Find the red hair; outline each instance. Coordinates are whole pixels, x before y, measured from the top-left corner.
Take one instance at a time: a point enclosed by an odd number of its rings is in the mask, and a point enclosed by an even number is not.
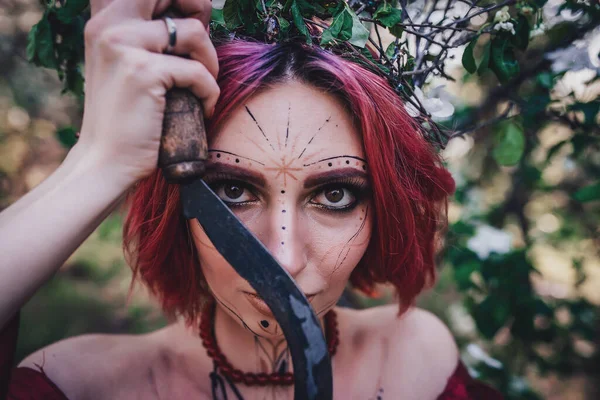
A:
[[[365,254],[350,276],[352,286],[368,294],[372,292],[376,283],[391,283],[397,290],[401,313],[413,303],[415,298],[426,286],[434,281],[436,244],[440,232],[447,224],[447,198],[454,190],[454,181],[443,165],[434,147],[425,139],[416,123],[406,112],[402,101],[385,80],[354,63],[321,49],[298,44],[266,44],[237,40],[216,46],[221,69],[217,80],[222,92],[213,117],[206,123],[209,137],[232,112],[255,94],[276,84],[296,79],[333,95],[343,103],[362,135],[372,189],[373,209],[373,232]],[[130,208],[124,225],[124,248],[134,272],[134,280],[139,277],[160,301],[163,309],[168,315],[181,314],[190,322],[195,319],[209,294],[180,205],[178,187],[165,182],[159,170],[139,183],[129,197]]]

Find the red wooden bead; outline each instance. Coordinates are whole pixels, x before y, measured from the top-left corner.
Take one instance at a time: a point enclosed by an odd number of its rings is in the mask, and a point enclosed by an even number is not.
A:
[[[240,370],[236,369],[234,369],[231,373],[232,378],[236,380],[237,381],[241,380],[244,374]]]

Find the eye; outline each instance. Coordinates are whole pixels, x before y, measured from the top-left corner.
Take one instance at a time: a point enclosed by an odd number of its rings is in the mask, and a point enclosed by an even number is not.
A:
[[[350,208],[355,204],[357,199],[353,191],[348,188],[341,186],[336,186],[332,187],[328,187],[320,191],[311,201],[311,203],[322,206],[322,207],[333,210]]]
[[[256,196],[252,194],[248,187],[241,182],[231,181],[223,181],[211,185],[213,190],[225,203],[230,204],[240,204],[250,202],[256,200]]]

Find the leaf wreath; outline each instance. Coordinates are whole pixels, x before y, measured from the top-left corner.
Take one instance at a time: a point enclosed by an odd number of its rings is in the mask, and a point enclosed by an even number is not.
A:
[[[469,28],[471,19],[484,14],[490,16],[501,7],[516,3],[510,0],[481,7],[466,0],[448,0],[443,4],[436,1],[424,2],[422,13],[428,14],[423,23],[414,23],[406,9],[418,2],[409,3],[405,0],[283,0],[226,0],[222,9],[213,9],[211,19],[211,35],[213,39],[224,40],[236,37],[245,37],[269,43],[291,41],[302,41],[312,46],[318,46],[345,58],[357,62],[377,74],[386,78],[393,89],[410,107],[418,112],[416,119],[424,129],[422,134],[438,148],[443,148],[452,134],[442,126],[435,122],[414,91],[415,87],[421,87],[430,73],[453,80],[445,71],[445,61],[449,56],[449,50],[468,44],[461,61],[469,73],[491,71],[503,82],[511,81],[519,72],[519,64],[514,52],[526,50],[536,10],[543,6],[545,0],[521,0],[520,10],[529,9],[527,16],[523,13],[509,23],[515,26],[516,34],[494,30],[494,23],[485,23],[477,30]],[[82,72],[84,57],[83,28],[90,15],[89,0],[40,0],[45,6],[44,16],[31,30],[28,39],[27,58],[36,65],[57,70],[65,90],[83,96],[84,79]],[[474,54],[478,39],[486,33],[492,38],[484,44],[480,64],[476,64]],[[455,6],[460,2],[471,4],[467,11],[460,15],[449,16]],[[393,40],[384,48],[380,30],[388,31]],[[442,22],[432,23],[429,19],[435,12],[443,12]],[[416,41],[416,51],[411,55],[409,37]],[[441,49],[437,56],[429,52],[435,45]]]

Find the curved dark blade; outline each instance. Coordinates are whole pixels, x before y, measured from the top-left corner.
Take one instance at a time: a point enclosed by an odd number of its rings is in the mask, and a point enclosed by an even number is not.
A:
[[[181,198],[185,217],[197,219],[216,248],[241,276],[246,279],[268,305],[282,329],[289,347],[294,368],[295,384],[295,399],[317,399],[328,400],[332,398],[332,371],[326,344],[319,322],[304,294],[300,291],[288,273],[277,262],[260,241],[249,231],[244,226],[223,202],[212,191],[204,181],[198,180],[186,185],[181,185]]]

